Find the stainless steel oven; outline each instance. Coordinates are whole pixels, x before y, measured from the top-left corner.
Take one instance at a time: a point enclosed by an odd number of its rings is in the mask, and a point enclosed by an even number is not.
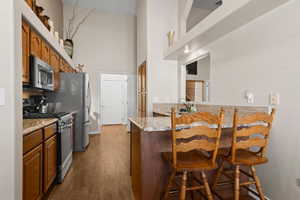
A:
[[[57,179],[58,183],[62,183],[67,173],[70,168],[72,163],[73,145],[73,118],[72,114],[68,114],[63,116],[59,117],[58,126],[58,174]]]
[[[34,88],[45,90],[54,91],[54,71],[52,67],[48,64],[40,59],[34,56],[31,56],[30,68],[31,86]]]

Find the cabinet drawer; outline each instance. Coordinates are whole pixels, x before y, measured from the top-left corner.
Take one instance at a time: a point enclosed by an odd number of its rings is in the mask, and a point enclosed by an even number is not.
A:
[[[28,152],[39,145],[40,144],[42,143],[43,139],[43,134],[42,129],[39,130],[34,132],[28,135],[24,136],[23,141],[23,154],[27,153]]]
[[[56,134],[57,130],[57,124],[56,123],[49,126],[44,128],[44,139],[46,140],[52,136]]]

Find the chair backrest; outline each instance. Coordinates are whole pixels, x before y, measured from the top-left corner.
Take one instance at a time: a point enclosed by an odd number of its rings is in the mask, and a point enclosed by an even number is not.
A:
[[[201,112],[190,114],[186,114],[176,118],[175,108],[172,108],[171,120],[172,124],[172,143],[173,161],[173,165],[176,166],[177,162],[177,152],[187,152],[195,150],[200,150],[211,153],[210,159],[212,163],[215,163],[217,155],[224,118],[224,112],[222,108],[218,116],[214,114],[206,112]],[[191,125],[189,128],[178,130],[178,125]],[[198,124],[192,124],[197,123]]]
[[[239,116],[238,110],[235,108],[234,117],[234,122],[233,120],[234,127],[231,153],[232,157],[232,161],[234,162],[236,157],[236,151],[240,149],[247,150],[251,151],[264,158],[268,142],[269,136],[273,121],[275,113],[275,109],[273,107],[271,114],[259,112],[251,114],[248,114],[244,116]],[[260,149],[255,151],[251,148],[255,147]]]

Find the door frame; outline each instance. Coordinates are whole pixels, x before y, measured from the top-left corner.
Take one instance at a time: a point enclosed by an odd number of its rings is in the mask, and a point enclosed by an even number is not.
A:
[[[100,116],[100,122],[102,126],[103,124],[103,108],[102,110],[103,106],[103,87],[102,89],[103,83],[104,81],[109,80],[113,81],[116,80],[120,81],[124,81],[125,85],[124,91],[126,95],[125,96],[125,101],[126,103],[124,105],[124,119],[122,122],[123,125],[126,125],[128,122],[128,96],[127,98],[128,90],[128,77],[127,75],[119,74],[108,74],[102,73],[104,74],[100,74],[100,96],[99,100],[100,100],[99,104]]]

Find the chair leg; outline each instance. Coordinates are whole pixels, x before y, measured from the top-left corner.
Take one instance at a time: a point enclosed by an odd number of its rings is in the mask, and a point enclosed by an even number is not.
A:
[[[182,183],[180,193],[180,200],[185,200],[186,196],[186,190],[187,176],[187,171],[185,171],[183,172]]]
[[[265,200],[264,194],[263,193],[261,184],[259,179],[256,173],[256,168],[255,170],[254,166],[251,166],[251,169],[253,177],[255,181],[255,184],[261,200]]]
[[[211,192],[210,187],[208,183],[206,175],[204,171],[201,172],[201,173],[204,184],[205,189],[207,196],[208,200],[213,200],[213,197]]]
[[[240,192],[240,167],[241,166],[237,165],[235,171],[235,189],[234,196],[234,200],[239,200]]]
[[[176,172],[177,171],[173,170],[170,177],[169,177],[166,189],[164,195],[163,199],[166,200],[168,199],[169,193],[172,186],[173,181],[176,174]]]
[[[193,186],[194,185],[193,172],[189,172],[191,173],[188,173],[188,178],[190,182],[189,181],[190,186]],[[190,192],[191,200],[194,200],[194,190],[193,190],[191,191]]]
[[[218,183],[219,178],[220,178],[225,164],[224,160],[222,160],[221,164],[218,170],[217,169],[217,173],[214,179],[214,180],[212,188],[215,189]]]

